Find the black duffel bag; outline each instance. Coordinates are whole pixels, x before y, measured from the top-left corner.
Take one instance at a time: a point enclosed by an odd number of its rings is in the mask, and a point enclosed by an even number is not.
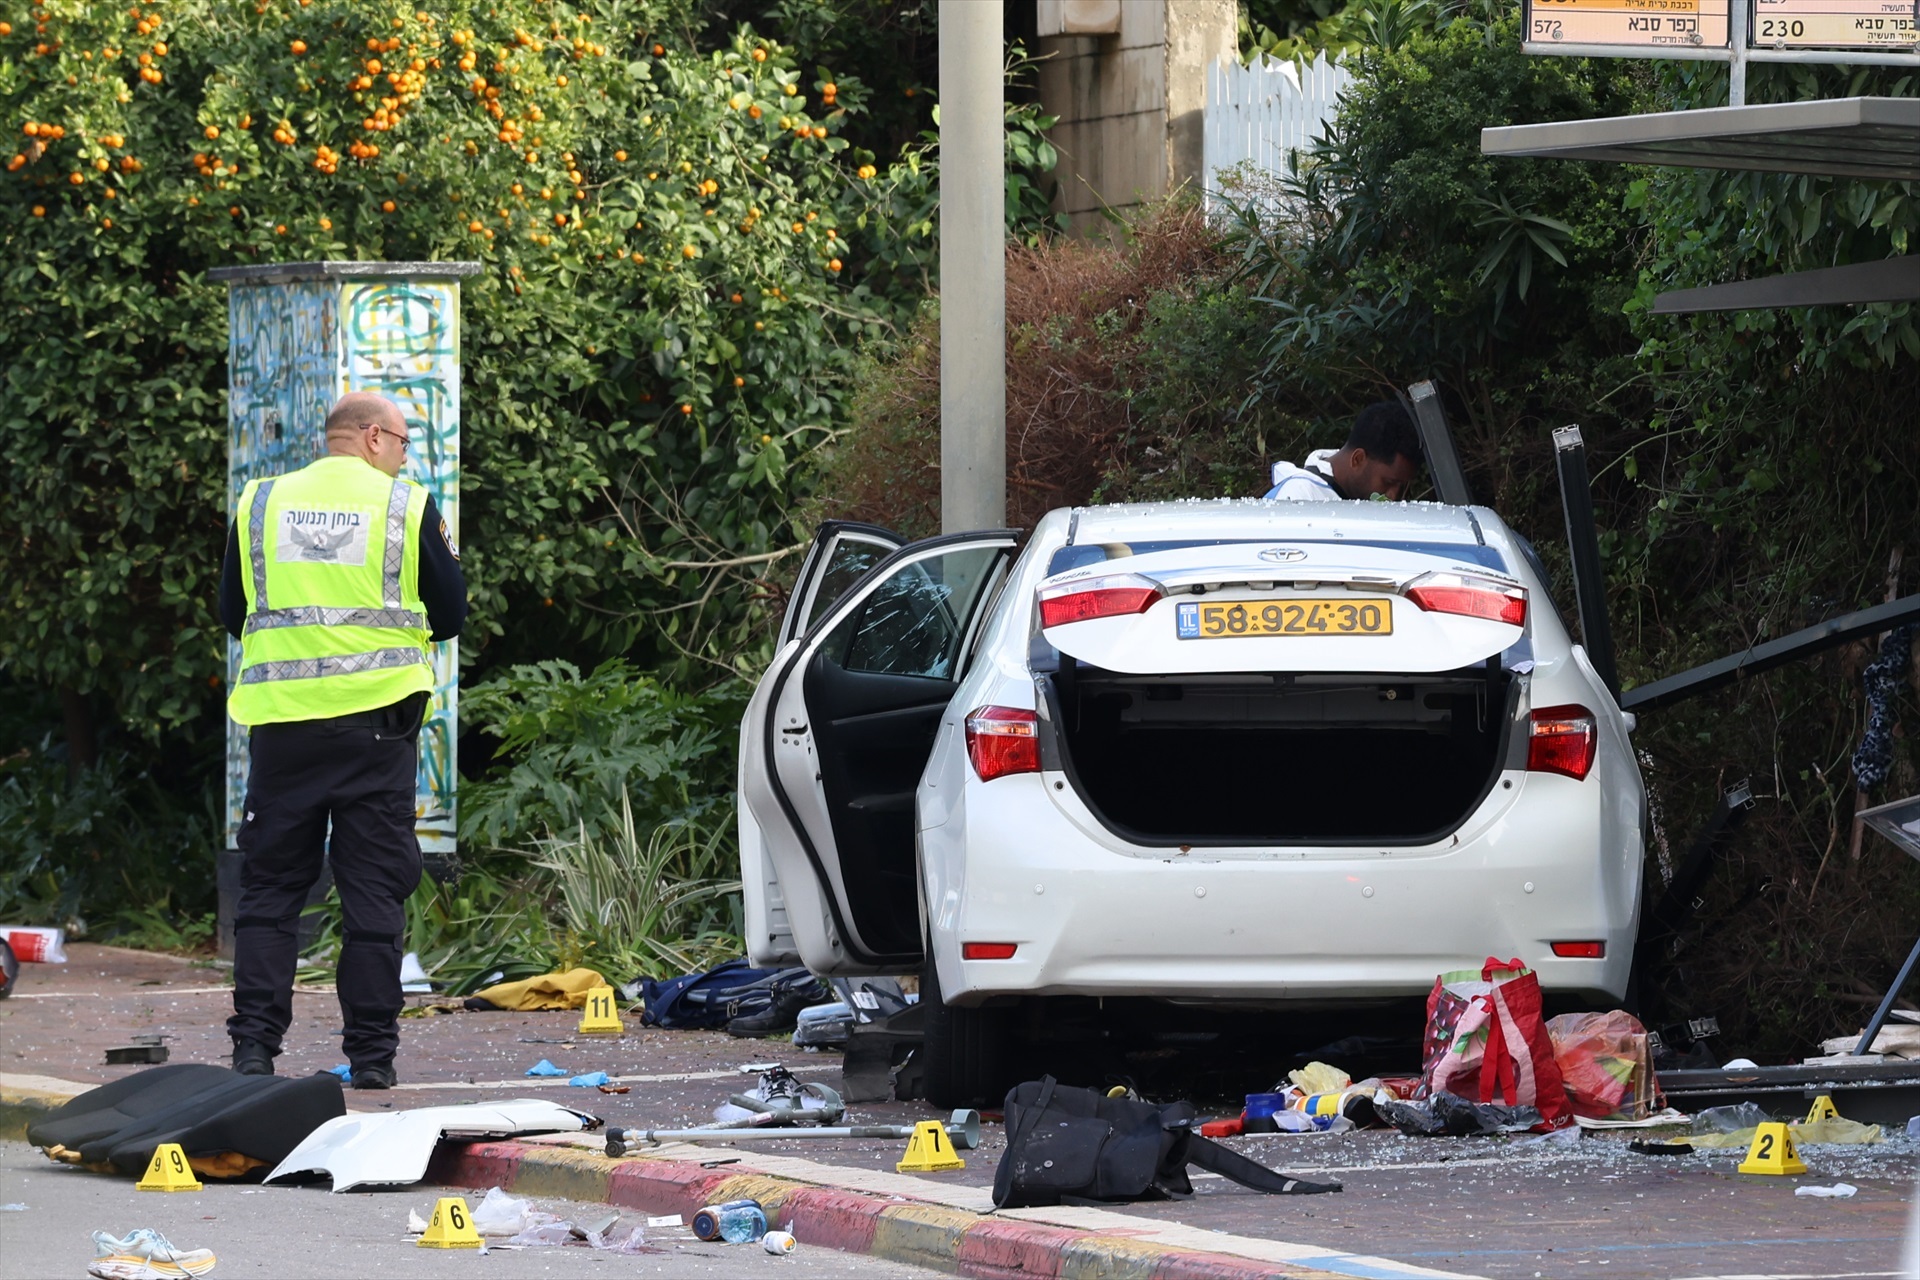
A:
[[[1193,1127],[1195,1112],[1191,1103],[1152,1104],[1059,1084],[1051,1076],[1016,1086],[1005,1098],[1005,1121],[1009,1145],[996,1170],[993,1200],[1001,1208],[1176,1198],[1193,1194],[1186,1167],[1191,1164],[1267,1194],[1311,1194],[1341,1191],[1339,1183],[1311,1183],[1270,1169],[1200,1135]]]

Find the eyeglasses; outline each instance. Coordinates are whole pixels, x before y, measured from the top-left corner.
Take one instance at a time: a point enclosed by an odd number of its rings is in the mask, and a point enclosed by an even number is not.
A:
[[[397,432],[379,423],[361,423],[359,429],[370,430],[378,434],[382,432],[398,440],[403,451],[409,448],[411,438],[409,433]]]

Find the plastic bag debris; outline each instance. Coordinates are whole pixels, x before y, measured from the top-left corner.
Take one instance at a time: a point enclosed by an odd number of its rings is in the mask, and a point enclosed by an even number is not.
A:
[[[1838,1145],[1872,1145],[1883,1141],[1882,1128],[1836,1117],[1812,1122],[1789,1123],[1788,1128],[1795,1146]],[[1726,1133],[1697,1133],[1690,1140],[1696,1148],[1747,1150],[1751,1145],[1758,1129],[1757,1125]]]
[[[1509,1107],[1493,1104],[1478,1104],[1449,1093],[1441,1092],[1422,1102],[1381,1101],[1374,1104],[1379,1117],[1407,1136],[1476,1136],[1493,1133],[1526,1131],[1543,1122],[1540,1113],[1532,1106]]]
[[[0,925],[0,937],[7,941],[17,961],[25,963],[66,963],[68,958],[64,950],[65,930],[61,928]]]
[[[1353,1082],[1349,1074],[1324,1062],[1313,1061],[1305,1067],[1288,1073],[1288,1080],[1303,1094],[1310,1095],[1339,1093],[1347,1089]]]
[[[28,1210],[29,1206],[24,1203],[15,1202],[15,1203],[0,1204],[0,1212],[23,1212]]]
[[[418,954],[414,952],[408,952],[402,957],[400,976],[403,993],[431,993],[433,988],[428,976],[421,964]]]
[[[530,1201],[508,1195],[498,1185],[490,1188],[483,1199],[471,1208],[470,1215],[476,1230],[483,1236],[512,1236],[532,1225],[528,1215],[531,1209]]]
[[[1768,1120],[1765,1110],[1750,1101],[1733,1105],[1708,1108],[1696,1113],[1692,1130],[1696,1133],[1731,1133],[1754,1128]]]
[[[1654,1072],[1649,1041],[1645,1027],[1629,1013],[1617,1010],[1601,1013],[1569,1013],[1547,1020],[1547,1031],[1569,1100],[1577,1118],[1640,1120],[1665,1106]]]
[[[429,1222],[416,1211],[410,1208],[408,1214],[407,1233],[415,1235],[422,1234],[427,1230]]]
[[[605,1070],[573,1076],[568,1082],[571,1087],[595,1087],[609,1085],[610,1077]]]
[[[550,1060],[543,1058],[524,1073],[528,1077],[556,1077],[569,1075],[567,1071],[554,1065]]]
[[[1920,1116],[1914,1116],[1909,1119],[1906,1126],[1906,1132],[1909,1137],[1920,1137]]]
[[[1851,1184],[1839,1183],[1829,1187],[1825,1186],[1803,1185],[1796,1188],[1795,1195],[1801,1197],[1830,1198],[1849,1198],[1856,1194],[1858,1188]]]

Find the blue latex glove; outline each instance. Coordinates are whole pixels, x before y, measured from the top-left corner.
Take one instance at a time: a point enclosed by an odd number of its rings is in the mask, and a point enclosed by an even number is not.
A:
[[[325,1073],[333,1075],[344,1081],[349,1081],[351,1077],[351,1067],[347,1064],[340,1064],[327,1069]]]
[[[569,1080],[569,1085],[579,1087],[594,1087],[610,1083],[610,1076],[604,1071],[576,1075]]]
[[[568,1074],[565,1070],[556,1066],[548,1060],[543,1058],[536,1064],[527,1070],[525,1075],[529,1077],[554,1077],[563,1076]]]

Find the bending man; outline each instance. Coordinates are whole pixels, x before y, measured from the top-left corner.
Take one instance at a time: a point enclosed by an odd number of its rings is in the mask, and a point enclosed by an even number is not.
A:
[[[1416,426],[1406,409],[1396,402],[1382,401],[1365,406],[1357,416],[1345,444],[1336,450],[1319,450],[1310,454],[1302,467],[1281,461],[1272,467],[1273,488],[1264,496],[1269,499],[1311,501],[1380,498],[1391,501],[1404,500],[1417,471],[1421,453]]]

